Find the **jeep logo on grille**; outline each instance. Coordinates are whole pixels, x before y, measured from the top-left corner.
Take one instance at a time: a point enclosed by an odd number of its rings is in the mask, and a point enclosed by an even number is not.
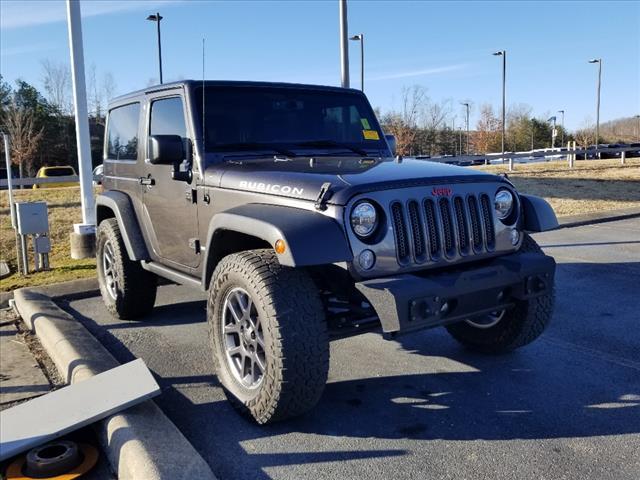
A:
[[[432,192],[431,192],[433,196],[451,196],[453,192],[451,188],[445,187],[433,187]]]

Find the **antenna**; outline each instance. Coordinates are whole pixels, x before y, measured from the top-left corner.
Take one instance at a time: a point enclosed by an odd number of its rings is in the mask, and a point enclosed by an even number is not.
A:
[[[206,114],[205,110],[206,106],[205,99],[205,46],[205,39],[203,36],[202,43],[202,134],[202,154],[203,162],[202,168],[204,168],[205,148],[205,122]]]

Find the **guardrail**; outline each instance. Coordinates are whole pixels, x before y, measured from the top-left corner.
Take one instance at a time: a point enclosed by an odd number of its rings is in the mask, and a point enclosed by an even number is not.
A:
[[[608,148],[572,148],[560,147],[552,149],[536,149],[528,151],[518,152],[492,153],[481,155],[442,156],[427,158],[424,160],[458,164],[472,164],[491,163],[492,160],[509,160],[510,170],[513,164],[513,160],[522,159],[531,159],[532,161],[549,157],[566,157],[569,163],[571,169],[574,161],[582,156],[595,156],[598,160],[603,153],[620,153],[620,161],[624,166],[628,152],[640,152],[640,147],[636,146],[623,146],[625,147]]]
[[[79,183],[79,176],[75,175],[71,176],[45,177],[21,178],[12,178],[12,187],[39,185],[44,185],[50,183],[73,183],[71,182]],[[8,188],[8,180],[2,179],[0,182],[0,187],[4,188]]]

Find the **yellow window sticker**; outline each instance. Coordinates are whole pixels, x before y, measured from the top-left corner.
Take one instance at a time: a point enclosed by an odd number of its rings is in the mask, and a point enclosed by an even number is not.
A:
[[[361,122],[364,129],[369,130],[371,129],[370,125],[368,121],[369,120],[365,118],[361,118]]]
[[[363,135],[365,139],[370,140],[379,140],[379,135],[377,131],[375,130],[363,130]]]

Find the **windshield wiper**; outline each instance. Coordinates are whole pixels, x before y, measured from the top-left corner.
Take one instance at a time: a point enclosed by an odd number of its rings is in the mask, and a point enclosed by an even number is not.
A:
[[[341,148],[349,150],[359,155],[364,156],[371,156],[368,152],[359,148],[344,144],[331,140],[314,140],[312,141],[298,142],[294,144],[297,146],[303,146],[323,148]]]
[[[216,145],[215,149],[220,151],[233,150],[239,151],[258,150],[270,150],[278,154],[283,155],[287,157],[294,157],[297,155],[295,153],[281,147],[272,145],[268,143],[248,142],[242,142],[240,143],[232,143]]]

